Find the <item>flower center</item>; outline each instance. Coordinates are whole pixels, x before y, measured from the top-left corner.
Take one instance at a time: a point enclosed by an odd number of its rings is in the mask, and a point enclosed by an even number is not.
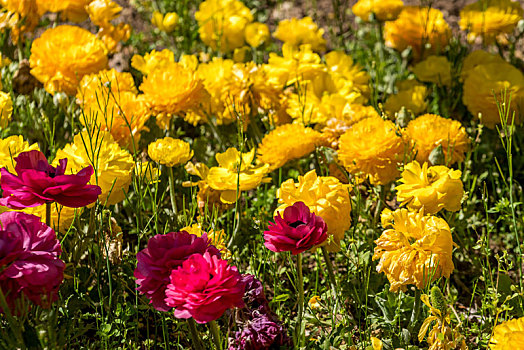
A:
[[[299,220],[297,221],[296,221],[288,225],[294,228],[296,228],[300,225],[305,225],[305,223]]]

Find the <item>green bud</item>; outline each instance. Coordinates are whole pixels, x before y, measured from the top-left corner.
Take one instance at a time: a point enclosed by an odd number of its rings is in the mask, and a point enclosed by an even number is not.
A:
[[[429,162],[433,165],[445,165],[445,155],[443,151],[443,149],[441,145],[436,146],[431,152],[429,156]]]
[[[437,309],[441,311],[443,317],[447,312],[447,304],[446,304],[444,296],[438,286],[434,286],[431,290],[430,295],[432,306]]]

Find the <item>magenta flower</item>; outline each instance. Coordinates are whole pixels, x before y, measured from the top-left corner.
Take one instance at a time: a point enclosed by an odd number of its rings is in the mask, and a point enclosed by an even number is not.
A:
[[[275,218],[275,223],[270,222],[268,229],[264,234],[265,246],[270,250],[276,252],[290,251],[294,255],[308,250],[324,242],[327,238],[327,226],[323,219],[311,212],[307,206],[302,202],[297,202],[284,210],[283,217],[279,213]]]
[[[61,253],[61,247],[53,229],[42,223],[38,217],[20,212],[5,212],[0,215],[1,228],[0,233],[0,287],[10,308],[14,313],[18,313],[16,309],[16,300],[20,298],[22,294],[34,303],[47,308],[52,302],[57,300],[58,289],[63,279],[65,264],[59,257]]]
[[[245,290],[245,285],[240,274],[235,266],[228,265],[227,261],[221,259],[217,256],[207,252],[202,255],[198,254],[191,255],[178,269],[171,271],[170,282],[166,291],[166,302],[168,306],[174,307],[174,317],[187,319],[193,317],[197,323],[206,323],[218,319],[227,309],[244,306],[243,297]]]
[[[137,266],[134,272],[137,284],[139,285],[138,290],[149,298],[155,309],[162,311],[167,311],[171,308],[165,302],[166,297],[165,292],[168,284],[171,271],[181,266],[183,262],[195,253],[202,254],[207,252],[213,255],[221,256],[218,249],[212,245],[210,240],[205,233],[200,237],[183,231],[181,232],[171,232],[164,235],[159,234],[149,239],[147,247],[137,254]]]
[[[96,201],[102,189],[98,186],[87,184],[93,173],[93,166],[88,166],[76,174],[65,175],[67,159],[61,159],[57,167],[51,166],[42,152],[35,150],[21,153],[15,159],[16,163],[15,170],[18,175],[13,175],[5,168],[0,169],[1,176],[0,182],[3,192],[3,197],[0,201],[0,205],[6,206],[13,209],[22,209],[28,207],[33,207],[52,202],[56,202],[64,206],[75,208],[83,207]]]

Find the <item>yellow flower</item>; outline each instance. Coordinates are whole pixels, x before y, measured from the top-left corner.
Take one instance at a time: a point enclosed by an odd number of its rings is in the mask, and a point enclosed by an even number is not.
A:
[[[270,38],[270,34],[268,26],[266,24],[258,22],[254,22],[247,25],[245,29],[245,38],[247,43],[252,47],[256,48],[266,43]]]
[[[0,53],[0,69],[11,64],[11,59],[8,57],[6,57]],[[0,83],[0,90],[1,88],[1,81]]]
[[[207,231],[203,231],[201,223],[197,223],[190,226],[187,226],[179,230],[181,231],[185,231],[191,234],[201,237],[204,232],[207,232],[207,237],[211,240],[211,244],[213,245],[220,251],[222,259],[231,259],[231,252],[227,248],[226,235],[224,230],[215,231],[211,228]]]
[[[406,6],[395,21],[390,21],[385,23],[384,34],[387,45],[399,51],[402,51],[412,46],[414,58],[417,60],[424,57],[428,54],[437,54],[443,51],[451,36],[451,31],[449,26],[446,22],[442,13],[439,9],[414,6]]]
[[[0,3],[0,27],[3,33],[3,28],[7,28],[11,29],[11,37],[15,44],[24,33],[32,32],[38,24],[40,16],[38,5],[34,0],[2,0]]]
[[[26,141],[24,140],[22,135],[14,135],[0,140],[0,168],[6,167],[9,172],[15,173],[15,167],[16,163],[14,160],[20,153],[29,151],[34,150],[39,150],[39,147],[37,143],[31,145]]]
[[[250,59],[251,48],[247,46],[242,46],[244,47],[237,48],[234,50],[233,57],[233,61],[237,63],[241,63],[249,61]]]
[[[399,174],[397,167],[397,163],[401,161],[404,153],[404,143],[402,137],[397,134],[397,129],[394,123],[390,121],[385,121],[378,117],[369,117],[355,124],[345,133],[341,137],[339,141],[339,146],[338,157],[340,161],[352,175],[358,178],[367,177],[372,184],[386,184],[394,180]]]
[[[76,96],[78,105],[81,105],[94,103],[98,100],[105,100],[112,94],[116,95],[123,92],[129,92],[137,95],[137,91],[132,74],[125,72],[119,72],[114,69],[100,71],[97,73],[84,76],[81,81],[78,88],[78,92]]]
[[[298,124],[286,124],[277,127],[266,135],[259,146],[258,151],[258,161],[262,163],[268,163],[271,171],[281,167],[291,160],[301,158],[313,152],[317,146],[321,146],[325,143],[322,134],[308,127]]]
[[[468,39],[472,39],[477,36],[481,36],[486,43],[492,43],[496,36],[500,34],[508,34],[512,32],[523,15],[523,10],[520,3],[516,1],[506,0],[480,0],[466,6],[460,11],[460,29],[469,31]]]
[[[13,106],[12,101],[9,94],[2,91],[0,91],[0,128],[6,128],[12,117]]]
[[[419,81],[434,83],[441,86],[451,86],[451,64],[446,57],[442,56],[432,56],[434,55],[428,57],[423,61],[417,64],[413,67],[413,71],[417,77]]]
[[[508,103],[511,97],[511,103],[508,124],[510,124],[514,112],[515,114],[515,124],[518,124],[522,119],[524,112],[524,75],[520,70],[508,63],[492,63],[477,66],[469,72],[463,87],[463,102],[475,118],[478,118],[480,113],[482,116],[482,123],[491,128],[500,122],[499,112],[495,97],[497,98],[499,103]],[[507,95],[505,101],[503,98],[505,90]]]
[[[311,298],[310,299],[308,302],[309,307],[314,310],[321,309],[322,307],[321,302],[320,304],[321,299],[320,296],[316,296],[316,295]]]
[[[74,219],[82,214],[83,208],[72,208],[59,205],[56,203],[51,204],[51,226],[57,231],[63,233],[67,232],[73,223]],[[46,218],[46,204],[35,207],[26,208],[20,211],[40,217],[43,222]]]
[[[461,201],[464,194],[463,185],[461,178],[461,171],[450,169],[444,166],[434,166],[428,167],[428,163],[423,163],[422,167],[417,161],[413,161],[405,166],[400,181],[403,184],[396,187],[397,193],[397,200],[401,202],[401,205],[405,205],[411,210],[418,210],[423,208],[425,214],[435,214],[443,209],[454,212],[460,210],[461,206]]]
[[[369,82],[370,78],[368,73],[359,64],[354,62],[350,56],[340,51],[332,51],[324,56],[328,69],[332,76],[334,83],[339,94],[348,98],[349,98],[352,93],[356,92],[362,95],[365,98],[359,103],[365,103],[369,97],[370,93],[370,89]]]
[[[255,148],[246,153],[240,153],[236,148],[228,148],[225,152],[216,154],[216,159],[218,163],[218,167],[212,167],[207,175],[207,182],[211,188],[222,191],[220,199],[225,203],[234,203],[237,199],[241,191],[246,191],[258,187],[261,182],[268,182],[271,180],[265,176],[269,170],[269,164],[252,165],[255,153]]]
[[[287,207],[292,205],[296,202],[301,201],[305,203],[315,214],[321,216],[327,224],[328,232],[331,236],[326,242],[328,251],[340,251],[340,242],[344,237],[345,231],[348,230],[351,224],[351,202],[349,194],[351,190],[349,185],[342,184],[339,180],[334,177],[328,176],[318,176],[313,169],[303,176],[299,176],[297,184],[291,179],[284,181],[277,192],[280,205],[275,212],[281,212]]]
[[[416,160],[420,162],[430,162],[430,154],[436,147],[441,146],[443,151],[445,164],[451,165],[464,160],[466,151],[468,151],[470,145],[470,141],[465,129],[460,122],[450,119],[431,114],[424,114],[409,122],[408,126],[405,130],[406,135],[414,145],[414,149],[416,154]]]
[[[73,143],[68,144],[62,149],[57,151],[54,163],[57,163],[59,159],[68,158],[66,173],[70,172],[75,173],[90,165],[94,167],[94,173],[91,178],[90,184],[95,184],[101,187],[102,191],[99,199],[102,204],[112,205],[122,201],[126,198],[127,191],[132,179],[132,172],[135,165],[133,158],[127,150],[121,148],[114,140],[112,136],[109,132],[100,131],[90,135],[86,130],[79,134],[75,135]]]
[[[524,349],[524,317],[521,318],[509,320],[498,325],[493,329],[493,333],[491,337],[489,346],[491,350],[511,350]]]
[[[473,70],[475,68],[480,65],[483,65],[493,63],[505,63],[505,61],[500,55],[496,54],[489,53],[485,51],[481,50],[476,50],[467,55],[462,64],[461,77],[464,81]]]
[[[108,27],[112,26],[111,21],[117,17],[122,10],[122,7],[117,4],[117,3],[110,0],[92,0],[86,8],[87,11],[92,22],[96,25],[100,27]]]
[[[97,32],[97,37],[103,42],[108,52],[113,53],[117,52],[117,46],[120,41],[126,41],[130,38],[131,34],[131,27],[129,24],[121,23],[116,26],[111,25],[107,27],[101,27],[98,33]]]
[[[283,20],[279,22],[273,36],[281,41],[290,45],[295,48],[297,48],[303,44],[307,44],[311,45],[312,50],[318,52],[325,51],[326,47],[326,40],[323,38],[324,30],[318,27],[316,23],[314,23],[311,17],[305,17],[301,19],[294,18]]]
[[[426,86],[417,82],[414,80],[405,80],[407,81],[397,82],[397,87],[398,91],[395,95],[390,95],[384,105],[384,108],[392,117],[404,107],[415,115],[418,115],[424,112],[427,108],[427,104],[425,100],[428,93]]]
[[[385,274],[391,284],[390,290],[395,292],[400,289],[405,291],[407,285],[413,284],[419,289],[423,289],[430,283],[441,277],[449,278],[454,268],[452,257],[453,242],[450,229],[445,220],[434,216],[424,216],[422,212],[411,212],[406,209],[398,209],[391,213],[391,223],[383,222],[384,232],[375,242],[377,246],[374,250],[373,260],[379,260],[377,271]]]
[[[67,25],[63,25],[47,30],[33,42],[31,49],[30,63],[32,75],[44,84],[45,90],[52,94],[56,92],[64,92],[72,96],[75,94],[79,83],[83,76],[88,74],[95,73],[107,67],[108,60],[104,44],[88,31],[79,27]]]
[[[37,0],[38,5],[40,13],[42,14],[48,11],[51,12],[61,12],[64,20],[78,23],[82,22],[88,18],[88,14],[86,8],[92,0]]]
[[[213,49],[223,52],[228,52],[244,45],[244,32],[246,25],[253,21],[253,17],[249,9],[241,1],[235,0],[206,0],[199,5],[199,9],[195,14],[195,19],[198,21],[200,38],[207,45]]]
[[[171,167],[178,165],[187,163],[193,157],[193,152],[190,148],[189,143],[179,139],[174,139],[170,137],[164,137],[166,138],[159,139],[153,142],[148,145],[148,154],[151,159],[158,163]]]
[[[135,175],[143,180],[145,183],[152,184],[160,182],[160,178],[161,172],[159,168],[155,166],[154,162],[145,161],[147,162],[137,162],[135,166]]]
[[[371,14],[374,14],[377,20],[382,22],[387,21],[395,20],[403,9],[404,5],[402,0],[359,0],[352,8],[353,13],[360,18],[365,21],[369,20]]]
[[[174,12],[170,12],[163,15],[159,12],[155,10],[152,17],[152,24],[162,31],[169,33],[173,31],[177,27],[179,19],[178,14]]]
[[[371,341],[373,349],[374,350],[382,350],[383,348],[383,344],[381,340],[375,337],[371,337]]]
[[[165,70],[172,65],[175,61],[174,53],[167,49],[163,49],[165,50],[159,51],[154,50],[149,53],[146,53],[144,56],[136,55],[133,56],[131,62],[131,66],[141,72],[142,74],[147,75],[153,72],[157,71],[161,71]]]

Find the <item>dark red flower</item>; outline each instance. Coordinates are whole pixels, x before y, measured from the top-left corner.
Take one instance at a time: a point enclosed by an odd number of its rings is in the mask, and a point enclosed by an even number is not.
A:
[[[134,272],[136,282],[139,286],[137,289],[148,297],[155,308],[160,311],[167,311],[171,308],[165,303],[165,294],[166,288],[170,281],[170,277],[171,271],[179,267],[190,256],[196,253],[202,254],[208,252],[212,255],[220,256],[220,253],[216,247],[212,245],[205,232],[201,237],[183,231],[181,232],[171,232],[164,235],[159,234],[149,239],[147,247],[137,254],[137,266]]]
[[[275,218],[275,223],[270,222],[268,229],[264,234],[265,246],[272,251],[276,252],[289,251],[294,255],[308,250],[324,242],[327,238],[327,226],[323,219],[311,212],[307,206],[302,202],[297,202],[284,210],[283,217],[279,213]]]
[[[5,168],[0,169],[1,177],[0,182],[3,192],[3,197],[0,201],[0,205],[15,209],[22,209],[28,207],[33,207],[52,202],[56,202],[64,206],[75,208],[83,207],[96,201],[102,189],[98,186],[87,184],[93,173],[93,166],[88,166],[76,174],[65,175],[67,159],[61,159],[57,167],[51,166],[42,152],[35,150],[24,152],[15,158],[16,163],[15,170],[18,175],[13,175]]]

